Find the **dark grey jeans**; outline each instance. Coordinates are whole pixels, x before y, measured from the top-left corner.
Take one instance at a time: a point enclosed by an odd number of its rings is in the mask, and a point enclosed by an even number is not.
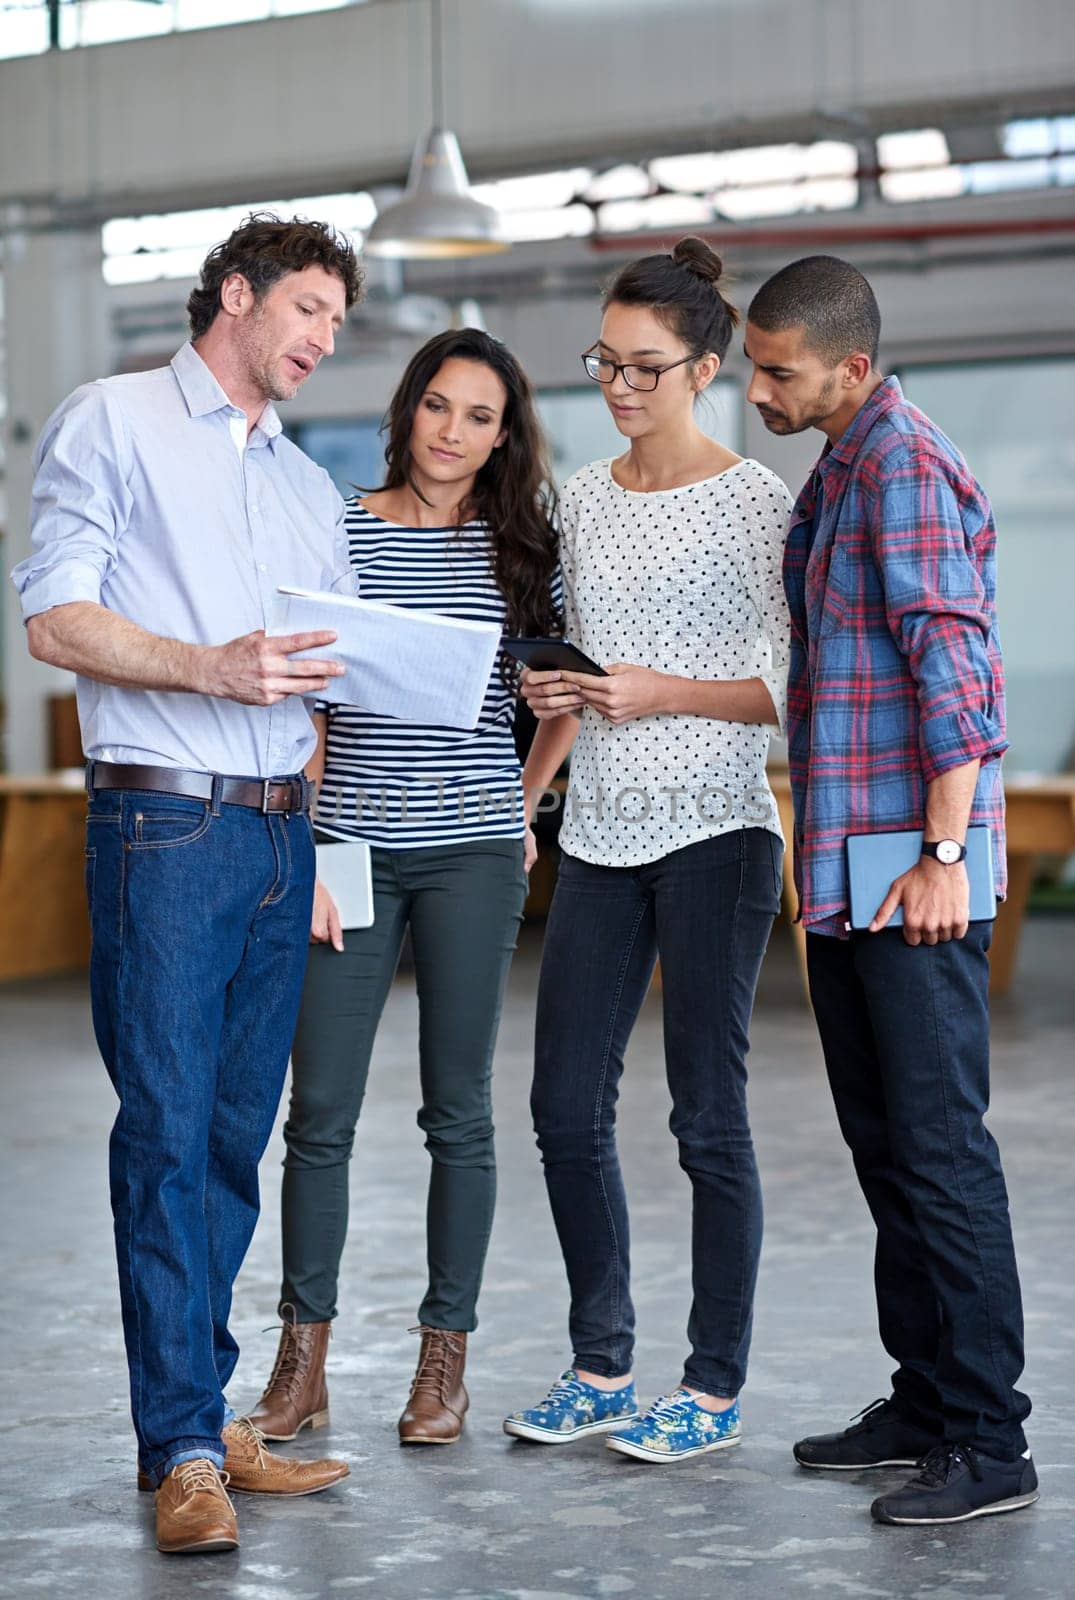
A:
[[[312,945],[294,1046],[282,1201],[283,1269],[281,1303],[294,1305],[298,1322],[331,1320],[336,1314],[338,1270],[348,1223],[348,1169],[378,1022],[410,927],[420,1015],[419,1062],[422,1100],[417,1119],[432,1160],[427,1212],[428,1289],[417,1316],[429,1326],[470,1332],[476,1325],[476,1305],[494,1210],[496,1183],[491,1104],[491,1070],[502,1000],[526,895],[522,841],[495,839],[399,852],[372,848],[375,918],[373,927],[344,932],[345,952]]]

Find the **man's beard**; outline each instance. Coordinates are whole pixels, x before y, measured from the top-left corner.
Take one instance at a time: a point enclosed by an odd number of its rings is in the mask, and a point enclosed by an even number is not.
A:
[[[821,427],[831,414],[833,409],[832,402],[836,387],[836,377],[834,375],[825,381],[818,393],[810,403],[810,410],[805,412],[799,420],[794,421],[785,413],[775,413],[771,423],[766,417],[763,411],[759,408],[762,419],[769,431],[782,435],[794,435],[815,427]]]
[[[301,386],[297,382],[291,387],[286,387],[278,365],[273,360],[265,344],[264,333],[264,317],[260,308],[256,308],[242,329],[239,338],[239,348],[249,379],[269,401],[280,402],[291,400]]]

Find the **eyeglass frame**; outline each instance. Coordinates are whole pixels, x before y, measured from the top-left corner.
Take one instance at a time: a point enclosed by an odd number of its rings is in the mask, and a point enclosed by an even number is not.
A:
[[[598,341],[580,356],[588,378],[606,387],[615,382],[617,375],[622,374],[624,381],[630,389],[636,392],[653,392],[657,388],[660,376],[669,371],[702,357],[707,352],[698,351],[660,368],[653,367],[638,363],[617,363],[606,357],[596,355]],[[628,368],[653,374],[655,380],[651,388],[647,389],[634,384],[627,376]],[[613,370],[611,378],[601,379],[591,372],[586,362],[592,358],[611,366]]]

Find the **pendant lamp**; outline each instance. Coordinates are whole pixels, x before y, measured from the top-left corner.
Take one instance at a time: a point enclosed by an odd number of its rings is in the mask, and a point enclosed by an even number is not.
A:
[[[471,197],[467,175],[456,136],[443,126],[443,65],[440,0],[431,0],[432,91],[434,126],[416,145],[405,193],[400,200],[379,213],[367,233],[363,248],[366,255],[407,259],[438,259],[499,253],[510,249],[510,241],[504,237],[497,210]]]

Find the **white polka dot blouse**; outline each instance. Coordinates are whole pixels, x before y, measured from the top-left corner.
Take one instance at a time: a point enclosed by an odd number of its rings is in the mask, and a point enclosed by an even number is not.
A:
[[[685,678],[719,680],[760,678],[769,690],[783,730],[790,631],[781,575],[783,545],[792,500],[781,478],[750,458],[717,475],[676,489],[640,493],[617,485],[608,460],[591,463],[569,479],[561,499],[561,541],[567,638],[600,664],[633,663]],[[782,835],[765,769],[770,727],[663,713],[614,726],[587,707],[573,749],[560,845],[568,854],[595,864],[624,867],[651,862],[691,843],[739,828],[760,826]]]

